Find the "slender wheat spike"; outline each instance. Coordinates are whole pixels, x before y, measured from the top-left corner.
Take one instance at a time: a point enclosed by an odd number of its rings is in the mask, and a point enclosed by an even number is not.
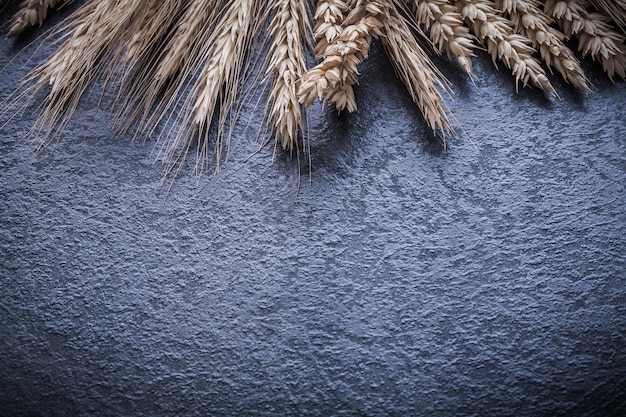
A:
[[[436,134],[438,128],[445,134],[452,133],[453,129],[448,119],[450,112],[442,98],[437,86],[445,90],[445,86],[443,82],[443,75],[438,72],[429,57],[420,46],[406,21],[400,14],[391,0],[386,0],[387,17],[383,21],[383,34],[381,38],[384,47],[391,60],[397,75],[407,88],[413,100],[418,106],[428,124]]]
[[[592,2],[596,7],[597,9],[602,11],[606,13],[620,29],[622,33],[626,35],[626,0],[615,0],[611,1],[603,0],[592,0]]]
[[[50,85],[50,89],[44,101],[42,111],[35,124],[35,131],[46,127],[49,135],[54,127],[60,132],[76,110],[79,100],[93,79],[97,76],[105,61],[104,57],[110,50],[119,34],[128,23],[136,10],[137,2],[133,0],[102,0],[98,2],[90,2],[76,11],[70,18],[68,31],[60,36],[61,44],[45,63],[36,68],[26,77],[24,84],[32,84],[28,91],[32,97]]]
[[[38,25],[40,28],[47,16],[48,9],[52,8],[63,2],[68,2],[61,0],[23,0],[20,5],[20,9],[13,17],[9,23],[10,27],[7,35],[5,36],[8,38],[19,34],[29,27]]]
[[[201,173],[208,162],[209,146],[209,131],[213,117],[219,104],[219,111],[218,132],[215,146],[216,154],[216,171],[220,166],[220,161],[225,145],[228,150],[228,144],[223,141],[226,119],[238,93],[238,86],[245,68],[245,59],[251,42],[256,34],[258,22],[255,21],[259,11],[260,0],[238,0],[229,2],[214,29],[213,34],[208,42],[208,49],[203,53],[207,61],[186,104],[183,127],[176,136],[165,144],[165,156],[183,162],[197,133],[197,149],[196,172]]]
[[[583,91],[589,91],[586,78],[578,60],[574,54],[563,42],[566,36],[549,25],[554,21],[539,8],[540,4],[538,0],[497,0],[496,3],[501,10],[509,14],[511,20],[514,24],[515,31],[520,34],[529,38],[532,42],[532,46],[539,50],[542,58],[546,64],[555,68],[561,74],[563,78],[577,88]]]
[[[567,37],[576,36],[579,43],[579,49],[585,58],[589,54],[593,59],[601,62],[604,70],[612,81],[616,72],[621,78],[626,79],[626,47],[624,43],[625,37],[613,29],[610,24],[610,18],[604,14],[596,12],[590,13],[586,10],[590,5],[586,0],[570,0],[564,1],[546,0],[544,8],[545,12],[555,19]]]
[[[303,75],[301,84],[298,91],[299,101],[307,106],[311,105],[316,97],[320,99],[325,96],[326,100],[334,104],[338,111],[346,109],[350,112],[356,111],[356,104],[352,90],[352,86],[358,82],[358,71],[357,66],[368,56],[370,44],[373,38],[380,36],[385,10],[381,2],[377,1],[352,0],[348,5],[351,11],[343,20],[341,33],[328,46],[322,54],[323,61]]]
[[[470,57],[475,55],[472,53],[474,47],[473,38],[470,34],[468,28],[463,25],[463,20],[457,9],[446,0],[415,0],[413,4],[413,9],[415,13],[418,23],[423,25],[428,32],[431,40],[438,48],[442,52],[446,52],[448,58],[455,56],[460,67],[472,76],[472,65]]]
[[[459,11],[477,37],[488,48],[495,66],[497,58],[503,61],[512,72],[516,79],[516,86],[521,81],[523,86],[527,85],[530,80],[534,85],[556,96],[556,92],[550,83],[540,63],[532,55],[535,51],[530,45],[531,41],[526,37],[513,33],[513,22],[499,15],[493,2],[488,0],[456,0],[455,3]]]
[[[281,144],[282,148],[291,154],[297,148],[298,138],[298,132],[302,130],[303,123],[302,118],[301,105],[298,100],[297,85],[301,77],[306,71],[306,61],[302,40],[307,38],[311,32],[305,0],[279,0],[272,6],[273,14],[269,27],[270,46],[271,54],[266,74],[274,77],[270,93],[271,104],[269,111],[269,120],[274,126],[276,142]]]

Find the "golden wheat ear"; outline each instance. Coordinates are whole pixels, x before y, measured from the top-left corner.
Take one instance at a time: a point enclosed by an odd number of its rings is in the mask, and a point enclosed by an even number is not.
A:
[[[196,173],[200,174],[209,167],[209,146],[214,115],[217,117],[217,131],[215,135],[215,146],[216,170],[219,170],[221,158],[226,155],[230,144],[230,134],[227,122],[236,101],[239,97],[240,88],[245,82],[253,40],[259,36],[262,25],[258,18],[262,3],[260,0],[238,0],[227,2],[221,12],[209,39],[205,44],[206,48],[200,52],[203,62],[199,76],[194,82],[191,91],[182,104],[181,114],[176,123],[180,127],[174,135],[164,137],[161,154],[168,160],[174,161],[180,167],[194,143],[196,144]]]
[[[610,1],[606,0],[592,0],[593,5],[599,10],[603,12],[612,19],[615,24],[621,31],[626,36],[626,0],[614,0]]]
[[[438,88],[447,91],[445,78],[436,68],[426,53],[419,44],[409,25],[400,13],[392,0],[388,0],[386,4],[387,15],[384,21],[381,39],[386,52],[389,57],[398,77],[402,81],[422,113],[427,123],[435,135],[439,129],[445,141],[445,135],[452,134],[454,130],[449,120],[451,112],[446,105]]]
[[[611,18],[603,13],[589,10],[591,6],[589,2],[582,0],[557,1],[553,0],[546,0],[544,7],[545,12],[555,19],[567,37],[576,36],[579,44],[579,49],[584,57],[591,56],[593,60],[601,62],[604,70],[612,81],[616,73],[622,78],[626,80],[626,47],[624,43],[626,37],[613,29],[611,22]]]
[[[548,66],[556,69],[564,79],[575,87],[583,91],[589,90],[586,77],[575,54],[564,44],[565,35],[550,26],[554,21],[540,9],[540,2],[536,0],[497,0],[496,3],[500,10],[507,13],[514,26],[516,33],[525,36],[531,40],[533,48],[538,49],[543,60]]]
[[[494,2],[486,0],[456,0],[455,3],[459,12],[476,37],[480,40],[490,53],[495,65],[498,59],[506,65],[512,72],[516,80],[516,85],[520,83],[525,86],[529,83],[556,96],[556,92],[547,77],[539,61],[533,57],[534,50],[531,45],[531,41],[526,37],[513,32],[513,23],[498,13]]]
[[[136,10],[135,2],[128,0],[116,1],[110,0],[88,2],[67,18],[66,25],[50,36],[58,38],[59,45],[46,62],[37,67],[26,76],[24,85],[28,85],[26,92],[32,101],[38,93],[46,92],[39,115],[33,128],[34,133],[45,132],[42,144],[55,132],[60,133],[75,112],[82,96],[93,81],[107,64],[107,59],[124,27],[129,23]]]
[[[437,47],[440,52],[445,52],[449,58],[455,57],[459,66],[471,76],[473,76],[472,65],[470,57],[474,56],[473,52],[474,46],[474,38],[470,33],[468,28],[463,25],[463,20],[457,9],[446,0],[415,0],[413,3],[413,10],[418,24],[422,25],[427,32],[433,44]]]
[[[356,111],[356,104],[352,87],[358,83],[358,66],[368,55],[372,39],[380,35],[385,11],[384,1],[372,1],[354,0],[346,2],[346,14],[341,22],[339,35],[321,38],[321,31],[316,31],[316,36],[323,41],[324,49],[316,46],[316,53],[324,60],[303,75],[298,93],[299,101],[309,107],[316,99],[324,99],[334,105],[338,111],[346,109],[350,112]],[[316,16],[326,16],[320,9],[326,7],[324,1],[318,1],[317,6]]]
[[[265,74],[272,80],[270,89],[267,118],[268,122],[272,125],[276,143],[291,155],[295,151],[298,156],[298,135],[304,131],[302,111],[297,92],[299,80],[306,71],[306,46],[311,44],[310,39],[312,32],[309,22],[309,14],[307,8],[307,2],[303,0],[277,0],[269,9],[269,59],[267,60]]]
[[[18,35],[28,28],[36,25],[41,26],[47,17],[48,11],[49,9],[69,3],[74,0],[25,0],[20,3],[20,8],[13,17],[9,23],[9,30],[6,36],[8,38]],[[4,5],[0,3],[0,10]]]

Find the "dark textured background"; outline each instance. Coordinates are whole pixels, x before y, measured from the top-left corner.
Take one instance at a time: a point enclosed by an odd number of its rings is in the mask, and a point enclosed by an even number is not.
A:
[[[0,130],[0,416],[98,415],[103,416],[208,415],[403,415],[626,416],[626,223],[624,186],[626,177],[626,84],[611,84],[592,61],[584,63],[596,92],[584,97],[554,78],[561,101],[527,89],[517,95],[510,75],[497,72],[484,53],[474,61],[478,79],[474,85],[451,66],[444,67],[455,88],[454,100],[447,100],[468,136],[451,137],[445,150],[435,141],[394,75],[378,43],[364,67],[356,114],[338,116],[331,110],[311,110],[312,167],[296,197],[298,165],[279,154],[273,164],[270,146],[244,164],[243,160],[258,147],[251,133],[245,134],[218,176],[195,177],[190,166],[176,180],[167,200],[160,184],[162,168],[151,153],[153,143],[133,143],[116,137],[105,116],[87,99],[56,148],[35,158],[33,145],[16,146],[34,120],[30,109]],[[17,52],[40,32],[35,31],[18,41],[0,41],[0,93],[4,97],[17,87],[19,79],[47,50]]]

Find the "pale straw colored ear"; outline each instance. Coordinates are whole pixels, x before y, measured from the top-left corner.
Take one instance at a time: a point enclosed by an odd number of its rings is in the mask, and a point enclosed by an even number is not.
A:
[[[610,17],[600,12],[589,12],[590,3],[583,0],[574,0],[564,1],[546,0],[544,8],[545,12],[555,19],[567,37],[576,36],[579,43],[579,50],[585,56],[590,56],[595,60],[601,62],[604,70],[612,81],[616,73],[626,80],[626,55],[625,36],[613,29]]]
[[[270,102],[269,107],[268,120],[273,126],[276,143],[281,145],[282,149],[292,154],[295,149],[298,153],[298,134],[303,131],[303,122],[301,106],[298,100],[297,86],[306,69],[305,46],[304,41],[309,38],[311,31],[306,4],[305,0],[276,0],[270,10],[271,16],[269,25],[270,55],[267,65],[266,74],[271,77],[272,81],[269,98]]]
[[[51,55],[47,61],[29,73],[25,79],[25,84],[30,85],[27,91],[33,99],[40,91],[49,90],[42,106],[41,113],[35,124],[34,132],[45,130],[44,144],[53,131],[61,132],[76,110],[81,97],[106,64],[106,57],[110,54],[123,27],[129,23],[136,10],[138,2],[130,0],[115,1],[111,0],[103,0],[98,2],[89,2],[78,10],[69,18],[67,27],[59,30],[61,44]]]
[[[346,2],[346,11],[350,11],[342,20],[339,34],[333,33],[323,39],[324,49],[317,47],[315,52],[324,60],[302,76],[301,83],[298,91],[299,101],[307,106],[311,105],[316,98],[325,100],[334,105],[338,111],[346,109],[350,112],[357,110],[352,86],[358,83],[358,66],[368,55],[372,39],[380,35],[385,13],[385,2],[380,1],[351,0]],[[316,15],[325,16],[326,2],[318,1]],[[321,38],[321,30],[317,30],[316,35]],[[333,13],[340,10],[336,8]],[[338,29],[333,26],[333,31]]]
[[[405,19],[401,16],[392,0],[387,0],[385,5],[388,11],[384,20],[382,42],[399,78],[405,85],[413,100],[418,106],[430,128],[432,128],[434,133],[439,129],[444,135],[453,133],[453,128],[448,119],[450,112],[446,105],[438,88],[445,89],[443,77],[435,68],[434,64],[420,46]]]
[[[215,142],[216,171],[220,166],[220,161],[229,147],[230,132],[226,132],[227,118],[233,108],[242,84],[252,41],[257,35],[257,20],[262,0],[237,0],[228,2],[213,30],[212,36],[207,43],[209,47],[205,54],[207,60],[186,102],[181,130],[173,137],[166,137],[164,145],[165,154],[168,158],[183,161],[194,140],[197,144],[196,172],[201,173],[207,167],[209,158],[210,131],[214,114],[218,111],[218,121]]]
[[[474,38],[470,33],[468,28],[463,24],[463,20],[457,9],[446,0],[415,0],[413,3],[413,9],[418,23],[423,25],[434,45],[436,45],[440,52],[445,52],[449,58],[453,56],[457,59],[458,65],[472,77],[472,66],[470,57],[474,56],[473,52],[474,46]]]
[[[20,4],[20,8],[13,17],[9,23],[9,30],[6,38],[18,35],[29,27],[37,25],[41,26],[46,18],[49,9],[53,8],[62,3],[67,3],[67,0],[23,0]]]
[[[538,49],[543,60],[547,65],[556,69],[566,81],[582,91],[589,91],[587,80],[578,60],[574,54],[563,42],[566,36],[549,25],[554,21],[540,9],[540,2],[536,0],[497,0],[496,3],[500,9],[508,14],[514,25],[515,32],[531,39],[533,48]]]
[[[495,65],[498,59],[506,65],[512,72],[516,79],[516,83],[521,83],[525,87],[528,83],[556,95],[556,92],[547,77],[539,61],[533,57],[534,50],[529,39],[513,32],[513,23],[499,14],[492,1],[484,0],[458,0],[453,2],[457,5],[458,10],[476,36],[487,48]]]

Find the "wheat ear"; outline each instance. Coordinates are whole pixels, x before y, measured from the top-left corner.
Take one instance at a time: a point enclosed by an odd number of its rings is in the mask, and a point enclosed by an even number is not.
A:
[[[413,100],[418,106],[428,124],[436,134],[438,128],[445,134],[452,133],[453,129],[448,119],[449,111],[437,87],[444,89],[443,75],[438,72],[429,57],[420,46],[406,21],[400,14],[391,0],[385,5],[388,11],[387,16],[383,21],[383,35],[381,39],[386,52],[390,59],[398,76],[409,92]]]
[[[415,13],[418,23],[423,25],[431,40],[438,48],[441,52],[445,52],[449,58],[452,56],[456,57],[459,66],[471,76],[473,75],[472,70],[472,65],[470,57],[474,56],[473,51],[474,46],[473,39],[467,27],[463,25],[463,20],[457,9],[446,0],[415,0],[413,4],[413,9]]]
[[[570,0],[564,1],[546,0],[544,7],[544,11],[555,19],[567,37],[575,35],[579,43],[579,49],[585,57],[589,54],[593,59],[601,62],[604,70],[612,81],[616,73],[626,80],[626,47],[624,43],[625,37],[614,30],[610,24],[610,18],[602,13],[595,12],[589,13],[586,9],[591,5],[585,0]]]
[[[298,133],[303,128],[301,105],[298,100],[297,89],[297,84],[306,70],[306,59],[304,53],[304,46],[302,41],[310,36],[311,31],[305,0],[278,0],[273,5],[272,16],[269,27],[270,47],[271,53],[266,74],[273,78],[270,94],[270,105],[268,118],[274,127],[276,143],[280,143],[283,149],[291,154],[298,144]]]
[[[196,173],[200,174],[208,163],[209,145],[209,132],[214,114],[219,106],[218,130],[215,143],[216,157],[216,171],[220,166],[220,160],[224,153],[224,149],[228,149],[229,142],[223,140],[227,117],[238,94],[238,85],[243,82],[241,78],[245,69],[245,59],[252,40],[255,36],[260,0],[238,0],[228,2],[213,30],[211,38],[207,41],[208,49],[201,53],[208,59],[185,105],[182,127],[173,138],[168,138],[164,146],[165,157],[183,162],[193,141],[197,137]]]
[[[349,9],[348,5],[345,1],[339,0],[317,0],[314,18],[316,23],[314,28],[315,50],[316,59],[323,59],[327,48],[338,38],[342,31],[342,25],[344,18],[348,13]]]
[[[338,111],[346,109],[350,112],[356,111],[356,106],[352,86],[358,83],[358,65],[368,56],[370,44],[373,38],[380,36],[385,10],[381,2],[358,0],[348,4],[350,12],[343,21],[341,33],[325,49],[321,54],[323,61],[303,75],[298,92],[299,101],[307,106],[311,105],[316,97],[320,99],[325,96],[326,101],[334,104]]]
[[[496,3],[501,10],[509,14],[511,20],[514,24],[515,31],[531,40],[534,48],[538,49],[542,58],[547,65],[553,67],[561,74],[564,79],[580,90],[588,91],[587,80],[578,60],[575,55],[563,42],[566,36],[549,25],[554,21],[539,8],[540,4],[538,0],[497,0]]]
[[[29,27],[37,25],[41,27],[47,16],[48,9],[52,8],[63,2],[63,0],[25,0],[20,3],[20,9],[13,17],[9,23],[9,30],[6,38],[11,37],[19,34]]]
[[[496,10],[495,5],[492,1],[482,0],[458,0],[454,2],[462,16],[467,22],[474,34],[487,48],[495,65],[497,59],[501,60],[512,72],[516,79],[516,88],[520,80],[524,87],[530,82],[534,85],[556,96],[556,92],[550,83],[539,61],[532,56],[534,52],[529,39],[523,36],[513,33],[513,25],[511,21],[499,15]]]
[[[79,9],[69,18],[68,31],[59,36],[60,45],[45,63],[34,69],[25,79],[24,84],[32,84],[27,91],[33,97],[50,85],[50,89],[44,101],[42,111],[35,124],[35,130],[47,127],[48,135],[55,126],[60,132],[76,110],[79,100],[91,82],[98,74],[106,61],[105,57],[110,51],[111,47],[136,10],[137,4],[134,0],[103,0],[98,2],[90,2]]]
[[[133,122],[138,120],[138,130],[135,135],[143,134],[150,135],[180,97],[180,92],[185,89],[189,82],[199,70],[201,60],[206,53],[215,21],[215,17],[223,8],[223,0],[198,0],[191,2],[183,2],[172,26],[173,33],[169,39],[157,45],[161,52],[155,57],[153,66],[148,63],[148,71],[141,71],[136,82],[131,83],[126,96],[133,99],[124,103],[124,109],[128,115],[124,130],[128,129]]]

